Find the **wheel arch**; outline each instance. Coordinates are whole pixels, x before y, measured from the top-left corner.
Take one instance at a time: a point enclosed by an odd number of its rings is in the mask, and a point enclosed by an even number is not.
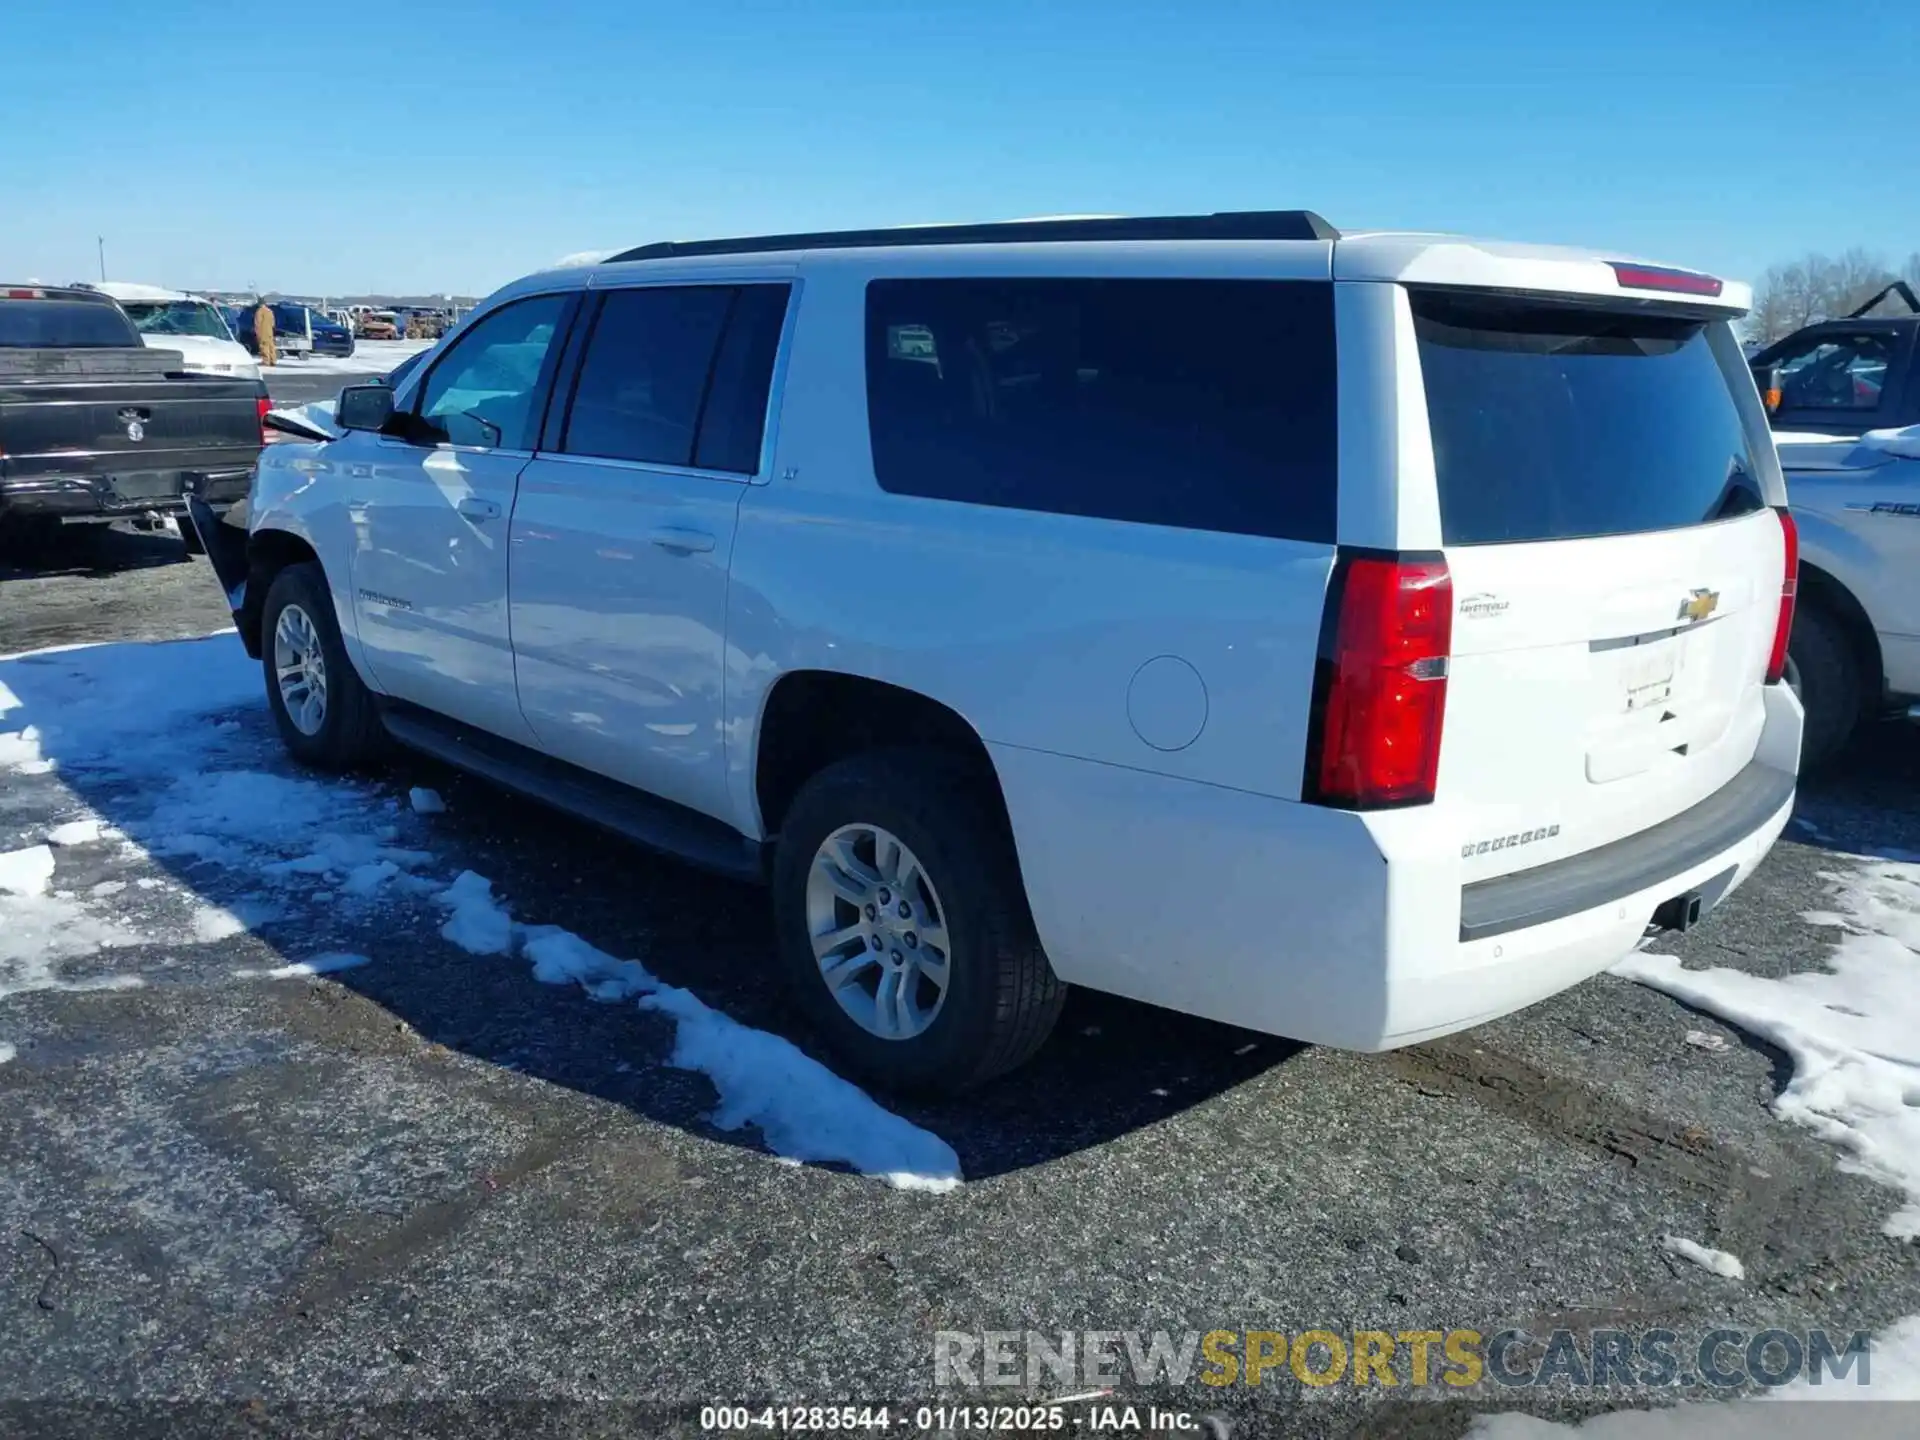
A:
[[[236,625],[248,654],[255,659],[260,657],[265,642],[260,629],[266,598],[276,576],[291,565],[309,562],[320,563],[316,550],[306,537],[277,527],[254,530],[248,537],[246,547],[247,572],[244,595],[239,609],[234,612]]]
[[[1857,664],[1864,704],[1870,714],[1885,703],[1884,665],[1879,639],[1865,608],[1849,588],[1829,571],[1803,560],[1800,566],[1796,607],[1819,608],[1836,622],[1846,637]]]
[[[762,835],[775,838],[796,794],[807,779],[828,765],[857,754],[899,746],[925,746],[956,754],[978,767],[1004,820],[1008,813],[1001,784],[985,741],[975,726],[953,707],[919,691],[851,672],[808,668],[785,672],[766,690],[756,727],[752,782]]]

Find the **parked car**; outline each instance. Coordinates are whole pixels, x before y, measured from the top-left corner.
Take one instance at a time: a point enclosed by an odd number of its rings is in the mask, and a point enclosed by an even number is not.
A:
[[[350,357],[354,352],[354,338],[350,328],[322,312],[309,310],[313,352],[317,354],[339,357]]]
[[[309,328],[310,311],[306,307],[288,302],[269,302],[275,321],[274,340],[276,348],[282,357],[302,358],[316,349],[315,339]],[[226,323],[250,355],[258,357],[258,344],[255,322],[256,305],[228,306],[222,313]],[[313,323],[320,323],[319,317],[313,316]]]
[[[1858,437],[1782,434],[1778,448],[1799,530],[1800,552],[1798,609],[1789,646],[1793,681],[1806,709],[1805,763],[1812,768],[1838,757],[1862,721],[1893,713],[1920,720],[1920,424],[1902,429],[1872,431]]]
[[[381,311],[369,311],[361,313],[356,323],[356,333],[360,339],[391,340],[401,337],[396,315],[391,312]]]
[[[205,514],[223,510],[245,495],[251,468],[262,447],[261,418],[269,407],[261,380],[188,368],[182,353],[154,347],[112,298],[96,289],[0,284],[0,529],[30,545],[63,524],[131,519],[148,522],[185,513],[187,496],[197,496]]]
[[[957,1090],[1018,1065],[1043,1042],[1073,984],[1322,1044],[1376,1051],[1447,1033],[1529,1004],[1615,963],[1649,928],[1687,929],[1752,873],[1791,812],[1803,712],[1783,677],[1793,598],[1791,522],[1762,407],[1730,327],[1749,292],[1711,277],[1603,255],[1416,235],[1340,235],[1308,211],[872,231],[644,246],[588,268],[542,272],[501,290],[399,384],[347,387],[335,407],[340,439],[268,450],[243,532],[196,511],[289,752],[322,768],[356,765],[392,738],[670,852],[771,886],[781,970],[846,1065],[883,1086]]]
[[[259,367],[247,348],[239,343],[221,311],[204,297],[152,285],[103,281],[84,287],[111,297],[121,306],[147,345],[179,353],[184,370],[259,380]]]
[[[1784,436],[1799,434],[1857,436],[1869,430],[1899,428],[1920,424],[1920,365],[1916,364],[1916,344],[1920,342],[1920,299],[1906,282],[1895,281],[1854,311],[1854,315],[1805,327],[1759,351],[1750,362],[1768,407],[1773,430]],[[1905,315],[1869,317],[1892,295],[1901,298],[1912,313]]]

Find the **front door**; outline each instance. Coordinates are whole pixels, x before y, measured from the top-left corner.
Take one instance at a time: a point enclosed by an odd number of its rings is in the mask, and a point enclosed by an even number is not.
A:
[[[512,530],[511,617],[521,706],[544,751],[719,818],[729,818],[723,697],[729,572],[738,506],[747,486],[760,474],[770,379],[789,294],[785,283],[653,286],[612,289],[598,303],[564,420],[523,474]]]
[[[514,301],[476,323],[433,363],[386,435],[348,437],[364,453],[341,458],[361,472],[353,565],[354,603],[366,662],[381,691],[525,744],[533,739],[518,707],[508,629],[508,536],[519,477],[531,458],[563,329],[575,297],[556,293]]]

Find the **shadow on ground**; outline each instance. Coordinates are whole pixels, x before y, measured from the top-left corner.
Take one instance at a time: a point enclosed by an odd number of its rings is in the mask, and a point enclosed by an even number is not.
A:
[[[799,1019],[773,971],[774,942],[765,892],[640,850],[569,818],[423,760],[400,755],[372,779],[402,801],[399,815],[383,804],[352,807],[350,824],[370,834],[388,822],[401,821],[401,844],[434,852],[419,872],[449,880],[464,867],[488,876],[519,922],[562,925],[611,955],[633,959],[741,1023],[780,1034],[833,1069],[815,1034]],[[348,1004],[310,1006],[299,1024],[349,1053],[398,1021],[425,1041],[617,1104],[648,1118],[730,1144],[759,1147],[754,1132],[720,1131],[708,1119],[715,1095],[705,1076],[664,1065],[674,1040],[671,1021],[631,1003],[596,1004],[575,987],[532,984],[526,960],[470,956],[438,936],[445,913],[430,896],[387,890],[362,910],[315,895],[330,883],[317,875],[268,886],[282,913],[255,920],[252,933],[291,962],[331,949],[368,954],[374,963],[332,977],[380,1010]],[[1298,1045],[1108,997],[1075,992],[1049,1045],[1023,1070],[957,1100],[929,1103],[882,1096],[889,1107],[933,1131],[955,1149],[967,1178],[978,1179],[1040,1165],[1170,1118],[1297,1054]],[[0,725],[41,724],[44,748],[61,768],[34,783],[61,786],[114,827],[138,834],[160,796],[197,779],[197,768],[300,774],[283,755],[262,702],[227,712],[239,728],[213,732],[204,752],[192,736],[164,766],[127,766],[81,747],[62,755],[54,675],[64,662],[54,656],[4,662],[0,677],[20,701]],[[175,885],[211,905],[240,909],[261,899],[266,855],[242,865],[159,853],[152,859]],[[93,689],[144,669],[148,685],[168,683],[171,662],[152,646],[129,644],[92,651]],[[404,813],[405,791],[416,784],[440,791],[449,809],[429,822]],[[215,678],[185,675],[181,684],[217,683],[237,697],[253,684],[234,654]]]
[[[0,534],[0,582],[63,577],[96,577],[187,562],[190,558],[180,538],[167,530],[141,531],[126,525],[81,524],[64,526],[41,534]]]

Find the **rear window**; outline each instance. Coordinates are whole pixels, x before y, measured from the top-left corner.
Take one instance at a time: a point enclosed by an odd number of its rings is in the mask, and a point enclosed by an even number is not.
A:
[[[985,278],[874,281],[867,291],[867,382],[875,478],[888,491],[973,503],[1169,526],[1332,542],[1336,507],[1336,380],[1331,286],[1326,282]]]
[[[1745,514],[1765,506],[1763,492],[1731,389],[1708,345],[1705,320],[1668,314],[1608,310],[1499,296],[1413,291],[1412,307],[1432,431],[1444,540],[1451,545],[1601,536],[1685,527]]]
[[[117,306],[106,302],[50,299],[0,299],[0,347],[27,348],[98,348],[135,347],[141,343],[136,331]]]

